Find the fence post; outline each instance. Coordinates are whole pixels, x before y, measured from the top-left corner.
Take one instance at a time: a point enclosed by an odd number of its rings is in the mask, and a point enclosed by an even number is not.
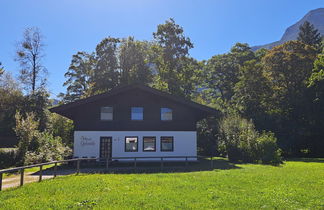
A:
[[[3,173],[0,173],[0,192],[2,189],[2,183]]]
[[[20,186],[23,186],[24,182],[24,169],[21,169],[20,172],[20,176],[21,174],[20,179]]]
[[[211,167],[213,170],[213,159],[212,155],[210,159],[211,161]]]
[[[106,170],[108,170],[109,166],[109,157],[107,157],[106,160]]]
[[[163,169],[163,157],[161,157],[161,172]]]
[[[137,158],[135,156],[134,161],[134,169],[136,172],[137,168]]]
[[[55,162],[54,169],[54,179],[57,175],[57,162]]]
[[[188,157],[186,157],[185,160],[185,165],[187,169],[188,167]]]
[[[77,174],[79,174],[80,170],[80,159],[78,159],[77,162]]]
[[[43,181],[42,180],[42,170],[43,166],[41,164],[39,174],[39,182]]]

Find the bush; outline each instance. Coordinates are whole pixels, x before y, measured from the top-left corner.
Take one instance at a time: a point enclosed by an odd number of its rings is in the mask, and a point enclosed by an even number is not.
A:
[[[17,159],[17,149],[15,148],[0,148],[0,169],[8,168],[14,166],[15,166]]]
[[[18,112],[16,115],[16,127],[15,131],[20,141],[18,147],[18,153],[20,160],[21,164],[31,164],[64,159],[63,158],[70,155],[71,149],[63,144],[61,138],[53,136],[52,132],[46,131],[41,132],[37,130],[38,123],[34,119],[34,114],[26,114],[26,118],[23,118]]]
[[[276,143],[276,139],[273,133],[269,132],[263,132],[261,135],[255,128],[253,122],[240,117],[239,115],[230,115],[230,116],[223,118],[220,123],[219,129],[220,133],[219,138],[219,149],[222,153],[227,155],[230,161],[239,162],[237,161],[243,162],[273,164],[279,164],[281,161],[281,153]]]

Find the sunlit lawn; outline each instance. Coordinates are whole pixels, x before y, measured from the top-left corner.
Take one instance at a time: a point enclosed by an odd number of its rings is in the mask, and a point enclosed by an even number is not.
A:
[[[101,209],[105,208],[118,209],[205,209],[219,208],[240,209],[258,209],[262,208],[269,209],[324,209],[324,159],[305,160],[289,161],[280,167],[249,164],[236,164],[237,168],[227,169],[216,169],[212,171],[203,171],[172,173],[128,174],[89,174],[71,175],[38,183],[28,184],[20,188],[7,190],[0,193],[0,209],[68,209],[90,208]]]

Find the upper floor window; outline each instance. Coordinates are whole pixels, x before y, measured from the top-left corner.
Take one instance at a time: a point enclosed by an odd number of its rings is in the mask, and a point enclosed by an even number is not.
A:
[[[132,107],[131,110],[131,120],[143,120],[143,107]]]
[[[168,108],[161,108],[161,120],[165,121],[169,121],[172,120],[172,109]]]
[[[113,107],[101,107],[101,114],[100,116],[101,120],[113,120]]]

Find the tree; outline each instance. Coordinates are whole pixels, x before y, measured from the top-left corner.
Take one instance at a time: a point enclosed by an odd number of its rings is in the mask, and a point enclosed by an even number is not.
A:
[[[16,51],[16,56],[15,60],[20,63],[20,73],[19,78],[24,85],[27,91],[31,90],[32,94],[34,94],[36,90],[44,88],[46,82],[46,78],[45,76],[47,72],[46,68],[42,64],[42,60],[44,56],[44,49],[43,36],[38,28],[27,28],[24,32],[23,39],[18,43]]]
[[[108,37],[103,40],[97,45],[96,50],[96,64],[93,76],[90,81],[93,83],[92,92],[91,94],[101,93],[110,90],[115,87],[119,84],[119,70],[117,50],[120,40],[117,38]]]
[[[0,77],[4,72],[4,68],[2,67],[2,63],[0,61]]]
[[[195,60],[186,58],[189,56],[189,50],[194,47],[189,38],[184,35],[184,32],[182,27],[175,23],[175,21],[171,18],[163,24],[158,25],[157,32],[154,32],[153,34],[156,44],[153,48],[154,53],[156,56],[154,60],[154,63],[158,72],[158,75],[154,87],[161,89],[165,89],[172,94],[181,96],[190,97],[190,95],[187,95],[183,92],[184,86],[188,87],[187,84],[193,81],[192,78],[184,77],[183,76],[188,74],[190,75],[194,74],[192,68],[188,69],[188,65],[196,65]]]
[[[212,97],[222,97],[223,100],[230,100],[234,94],[234,88],[235,84],[239,81],[239,72],[240,66],[242,66],[245,62],[254,58],[254,54],[250,47],[247,44],[237,43],[231,49],[230,53],[214,56],[207,61],[205,68],[205,78],[206,86],[209,91],[209,95]]]
[[[78,53],[72,56],[72,60],[68,70],[65,74],[65,78],[68,80],[64,82],[63,86],[67,86],[67,90],[65,94],[62,93],[58,96],[63,99],[63,102],[71,102],[86,96],[89,91],[90,91],[91,85],[90,81],[94,71],[95,63],[94,56],[93,54],[89,54],[85,52],[78,52]]]
[[[129,37],[122,40],[120,44],[119,49],[118,57],[120,69],[120,84],[141,83],[147,85],[151,83],[153,78],[152,72],[150,68],[150,61],[149,52],[150,44],[147,42],[136,41],[133,37]]]
[[[322,48],[321,47],[322,37],[320,33],[314,26],[314,25],[307,21],[305,21],[301,26],[300,24],[298,36],[297,40],[302,42],[308,45],[310,45],[318,49]]]
[[[308,80],[312,72],[314,60],[315,60],[317,52],[315,48],[300,41],[289,41],[272,49],[263,57],[262,62],[264,74],[267,80],[272,93],[268,100],[269,101],[268,105],[270,108],[267,114],[274,118],[272,130],[278,134],[279,144],[281,148],[283,148],[287,155],[297,155],[303,147],[303,142],[309,137],[304,135],[307,133],[307,126],[309,121],[310,97],[311,94],[307,88]]]

